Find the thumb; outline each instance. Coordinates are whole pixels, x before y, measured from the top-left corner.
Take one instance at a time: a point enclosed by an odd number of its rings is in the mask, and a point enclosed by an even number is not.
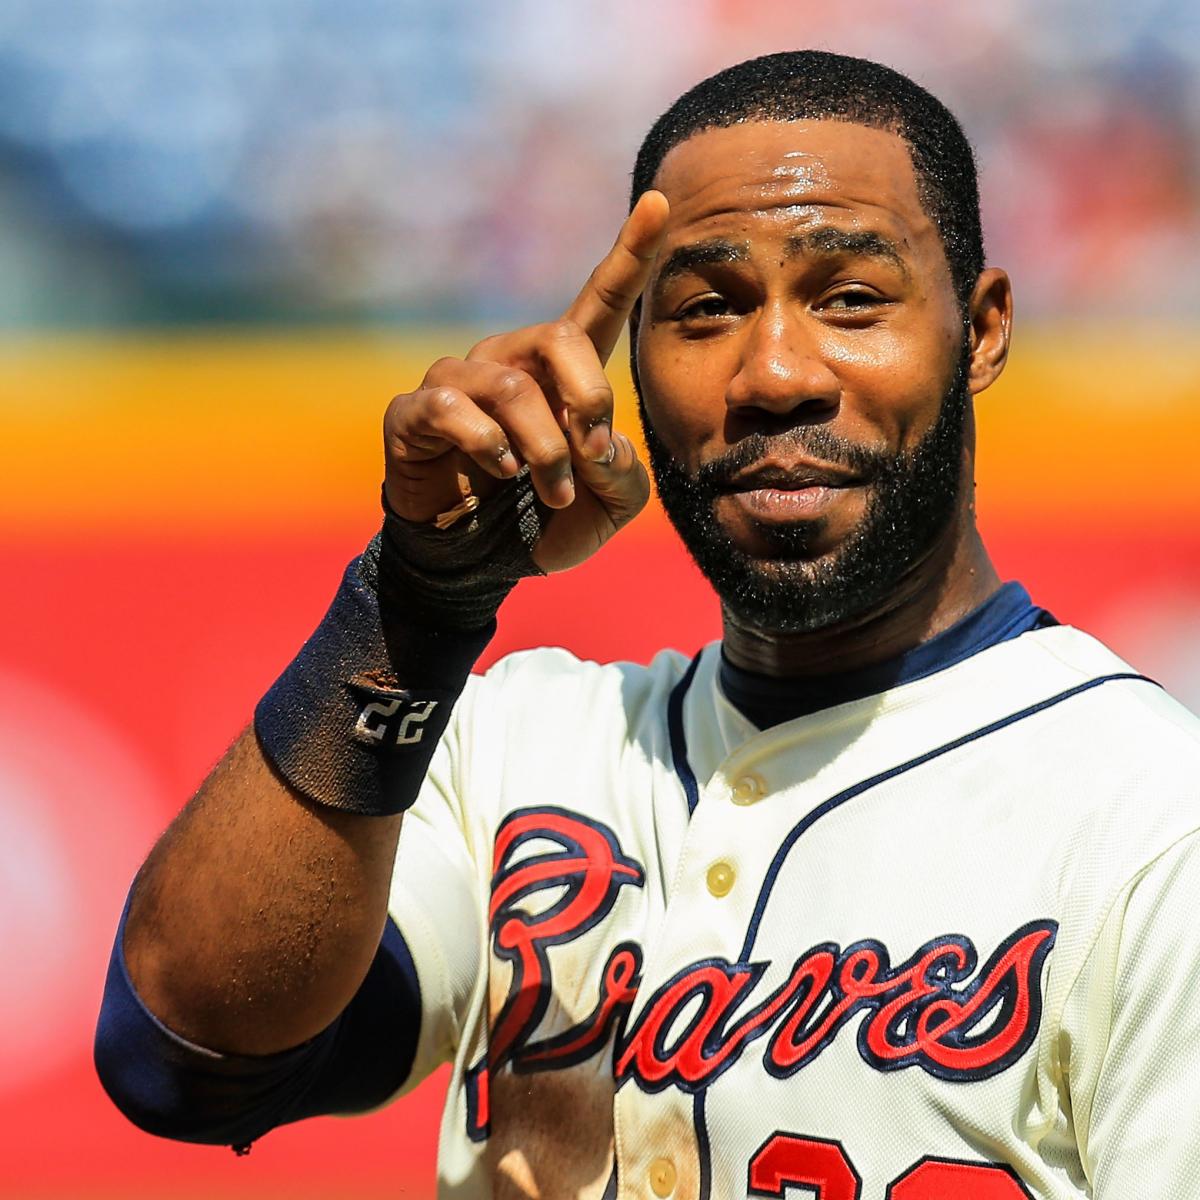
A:
[[[629,438],[622,433],[613,433],[611,443],[614,452],[608,462],[591,462],[573,454],[573,468],[578,486],[574,503],[552,514],[533,551],[534,562],[547,573],[569,569],[588,558],[643,509],[650,497],[650,479]]]
[[[650,493],[650,482],[646,468],[639,458],[631,439],[623,433],[614,432],[612,436],[612,456],[609,462],[593,462],[581,459],[574,468],[581,481],[597,498],[612,519],[614,532],[635,517],[647,503]]]

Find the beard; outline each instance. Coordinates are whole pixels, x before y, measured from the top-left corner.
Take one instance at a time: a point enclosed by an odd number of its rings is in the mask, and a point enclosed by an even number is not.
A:
[[[653,475],[663,507],[697,565],[715,589],[726,611],[741,623],[774,634],[810,632],[846,623],[876,609],[893,593],[906,574],[932,550],[957,511],[962,481],[962,454],[969,397],[969,352],[965,342],[952,380],[943,395],[936,422],[910,450],[888,451],[860,445],[836,435],[824,426],[795,426],[777,434],[752,433],[690,475],[672,456],[654,430],[639,393],[639,407]],[[772,453],[798,453],[854,472],[866,489],[866,508],[856,527],[834,550],[818,555],[813,548],[823,542],[825,519],[758,527],[770,547],[770,557],[753,557],[736,544],[716,517],[716,502],[730,488],[735,475]]]

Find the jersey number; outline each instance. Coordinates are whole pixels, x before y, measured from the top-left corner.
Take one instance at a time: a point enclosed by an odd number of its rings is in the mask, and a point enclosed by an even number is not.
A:
[[[788,1187],[809,1188],[817,1200],[860,1200],[862,1180],[839,1143],[776,1132],[757,1151],[749,1166],[749,1190],[752,1195],[783,1197]],[[1031,1195],[1009,1168],[996,1165],[969,1163],[927,1156],[889,1184],[885,1200],[957,1200],[968,1195],[972,1200],[1032,1200]]]

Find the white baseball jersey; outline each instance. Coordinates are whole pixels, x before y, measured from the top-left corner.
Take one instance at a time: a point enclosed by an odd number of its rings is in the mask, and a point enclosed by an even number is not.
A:
[[[821,1200],[1195,1199],[1200,1184],[1200,722],[1085,633],[1059,626],[1028,632],[926,677],[759,732],[720,693],[718,643],[690,660],[666,651],[649,666],[587,664],[558,649],[515,654],[469,684],[401,836],[391,909],[417,964],[424,1013],[412,1083],[446,1060],[454,1065],[439,1147],[442,1197],[817,1197]]]

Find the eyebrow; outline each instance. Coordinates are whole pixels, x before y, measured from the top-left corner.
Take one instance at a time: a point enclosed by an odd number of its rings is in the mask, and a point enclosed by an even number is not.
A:
[[[670,254],[659,270],[655,286],[661,286],[679,276],[703,267],[745,261],[750,257],[749,244],[735,242],[722,238],[715,238],[679,247]]]
[[[831,257],[866,257],[884,260],[895,266],[906,279],[912,274],[897,243],[874,231],[848,231],[832,226],[822,226],[788,237],[785,246],[786,254]]]

